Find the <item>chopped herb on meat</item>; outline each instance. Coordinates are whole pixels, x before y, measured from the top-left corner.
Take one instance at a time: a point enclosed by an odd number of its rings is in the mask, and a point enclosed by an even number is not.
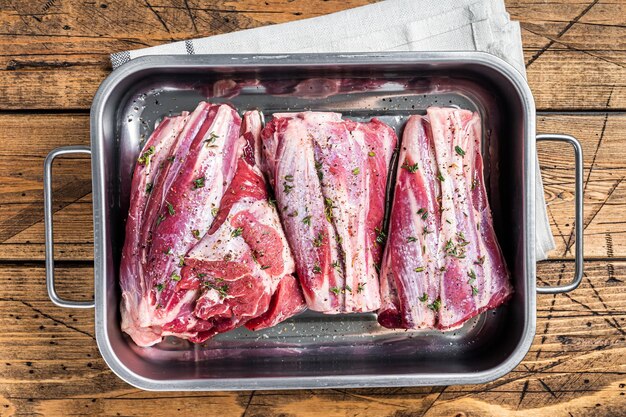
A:
[[[323,244],[323,236],[322,232],[319,232],[316,236],[313,241],[313,245],[316,247],[321,247]]]
[[[213,147],[216,140],[219,136],[213,132],[211,132],[209,136],[209,138],[205,139],[205,145],[209,147]]]
[[[427,309],[428,308],[434,311],[439,311],[441,306],[441,302],[440,298],[438,298],[432,303],[427,305]]]
[[[475,270],[470,269],[467,274],[469,278],[468,283],[471,284],[476,280],[476,275],[474,271]]]
[[[380,228],[376,227],[375,230],[375,231],[377,234],[376,239],[376,243],[380,245],[384,245],[387,237],[385,232]]]
[[[218,292],[219,296],[222,298],[226,298],[228,295],[229,286],[227,284],[219,285],[219,286],[212,282],[204,282],[203,285],[208,288],[212,289]],[[220,279],[215,281],[220,282]]]
[[[325,215],[328,222],[332,222],[333,216],[333,214],[332,209],[335,208],[333,200],[327,197],[324,199],[325,211]]]
[[[150,146],[137,160],[139,164],[144,165],[149,165],[151,158],[151,157],[155,152],[155,148],[154,146]]]
[[[407,170],[411,173],[413,173],[417,172],[419,168],[418,163],[415,163],[411,165],[406,162],[400,167]]]
[[[176,214],[172,204],[168,202],[166,202],[167,207],[169,215],[172,216],[174,216]]]
[[[193,183],[193,189],[197,189],[202,188],[205,186],[205,177],[201,177],[199,178],[194,180]]]

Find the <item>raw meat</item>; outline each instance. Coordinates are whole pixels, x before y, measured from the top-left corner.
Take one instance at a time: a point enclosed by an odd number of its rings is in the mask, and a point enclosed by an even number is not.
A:
[[[228,330],[260,316],[256,329],[273,324],[301,311],[305,305],[299,289],[291,284],[294,265],[275,210],[269,203],[264,179],[255,165],[254,155],[258,154],[259,138],[262,121],[258,112],[249,112],[244,117],[243,129],[240,136],[241,117],[230,106],[201,103],[193,113],[165,119],[151,136],[143,149],[134,173],[131,194],[131,204],[120,272],[122,291],[122,327],[140,347],[158,343],[164,336],[173,335],[199,343],[217,333]],[[283,300],[282,305],[271,304],[275,300]]]
[[[385,190],[388,168],[397,139],[392,129],[375,119],[368,123],[344,121],[339,113],[305,112],[289,114],[275,114],[273,119],[262,132],[264,168],[274,189],[284,228],[294,254],[297,272],[309,309],[329,313],[374,311],[381,305],[376,267],[380,264]]]
[[[484,185],[482,159],[480,151],[481,125],[479,116],[469,111],[445,108],[429,108],[426,117],[414,116],[409,119],[403,136],[389,230],[389,242],[386,248],[381,273],[382,308],[379,312],[379,321],[383,326],[393,328],[426,328],[451,329],[461,326],[465,321],[487,309],[494,308],[506,301],[513,292],[505,262],[496,238]]]
[[[188,113],[184,112],[181,116],[170,118],[165,118],[158,126],[145,144],[135,168],[131,186],[131,201],[126,226],[126,239],[122,254],[120,272],[120,282],[122,289],[122,329],[131,334],[139,345],[148,345],[158,338],[149,326],[150,318],[150,299],[143,296],[148,293],[151,286],[145,279],[142,262],[139,261],[141,253],[145,251],[146,244],[142,242],[140,234],[142,225],[144,221],[144,212],[156,179],[164,165],[170,150],[178,138],[180,132],[188,119]],[[139,323],[149,323],[145,327]]]
[[[382,305],[378,315],[378,320],[383,326],[391,328],[434,328],[436,318],[431,303],[439,297],[438,233],[440,222],[438,198],[441,192],[433,180],[437,172],[435,156],[430,137],[426,133],[430,128],[428,121],[420,116],[412,116],[406,124],[398,160],[398,167],[387,242],[380,275]]]
[[[234,178],[222,198],[217,216],[209,231],[185,258],[179,287],[187,289],[201,289],[201,294],[196,303],[194,314],[199,319],[213,321],[213,327],[189,339],[199,342],[217,333],[232,329],[250,320],[255,319],[248,327],[255,330],[271,326],[303,310],[305,305],[299,286],[293,284],[294,263],[274,205],[270,202],[264,179],[259,169],[248,161],[246,149],[254,148],[261,126],[258,111],[245,115],[250,135],[245,134],[241,137],[246,139]]]
[[[212,207],[217,207],[224,187],[230,182],[236,163],[236,145],[239,135],[241,120],[232,107],[200,103],[196,109],[180,123],[185,125],[175,139],[165,141],[157,128],[140,154],[133,177],[130,213],[139,213],[134,217],[128,216],[126,232],[127,238],[121,263],[120,280],[122,291],[122,329],[129,334],[138,345],[147,346],[159,342],[164,335],[179,333],[172,329],[172,323],[183,321],[196,323],[188,317],[196,297],[196,291],[175,291],[176,280],[180,275],[179,260],[208,229],[213,219]],[[146,172],[144,165],[155,167],[155,175],[142,179]],[[201,187],[195,186],[200,178],[205,178],[208,185]],[[191,325],[184,336],[195,332]],[[138,257],[132,247],[139,244]]]
[[[261,315],[246,322],[245,326],[249,329],[254,331],[274,326],[290,317],[299,313],[306,309],[306,305],[299,282],[293,275],[287,274],[281,279],[275,292],[270,302],[270,305],[266,312]]]
[[[285,95],[303,98],[325,98],[335,96],[341,94],[347,94],[371,91],[377,90],[388,81],[385,80],[366,78],[357,79],[353,78],[306,78],[308,79],[296,80],[264,81],[260,84],[265,88],[266,93],[277,96]]]

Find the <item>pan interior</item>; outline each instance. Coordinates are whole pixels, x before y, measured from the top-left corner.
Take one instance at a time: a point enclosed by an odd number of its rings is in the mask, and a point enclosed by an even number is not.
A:
[[[518,95],[502,75],[481,65],[436,64],[410,64],[373,64],[369,66],[284,66],[279,64],[251,68],[247,66],[162,69],[146,69],[119,83],[109,98],[103,117],[102,143],[104,166],[106,221],[107,271],[103,285],[107,307],[102,330],[106,332],[114,356],[132,373],[148,380],[160,381],[337,376],[400,375],[426,376],[476,373],[495,368],[513,354],[522,340],[526,324],[535,317],[529,308],[529,283],[532,278],[525,261],[527,256],[524,169],[525,113]],[[120,331],[118,270],[133,167],[142,144],[162,117],[193,110],[199,101],[208,99],[213,102],[231,104],[239,110],[260,109],[268,120],[274,112],[314,110],[339,112],[355,121],[377,117],[394,128],[400,139],[405,120],[412,114],[423,114],[428,106],[455,106],[479,112],[483,123],[483,150],[485,175],[496,231],[512,275],[515,294],[506,305],[470,320],[461,328],[450,332],[389,330],[377,325],[375,314],[328,315],[306,312],[267,330],[256,332],[240,329],[216,337],[199,346],[171,337],[151,348],[139,348]]]

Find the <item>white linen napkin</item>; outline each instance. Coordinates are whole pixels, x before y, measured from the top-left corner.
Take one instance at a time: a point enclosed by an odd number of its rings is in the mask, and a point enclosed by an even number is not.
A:
[[[172,43],[159,46],[111,54],[113,69],[134,58],[145,55],[263,53],[405,51],[484,51],[497,56],[508,62],[525,76],[525,71],[519,23],[510,19],[502,0],[388,0],[319,17],[203,38]],[[546,259],[548,252],[556,247],[548,220],[542,182],[537,161],[536,206],[536,255],[538,260]]]

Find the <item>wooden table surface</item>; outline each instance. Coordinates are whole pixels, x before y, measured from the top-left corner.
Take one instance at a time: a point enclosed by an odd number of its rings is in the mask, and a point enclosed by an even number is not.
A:
[[[59,145],[89,145],[88,113],[94,91],[110,71],[108,53],[316,16],[363,4],[366,0],[321,0],[213,1],[180,0],[16,1],[0,0],[0,409],[0,415],[182,415],[303,416],[516,415],[560,416],[617,415],[626,413],[626,180],[626,0],[508,0],[510,15],[521,22],[528,78],[538,109],[538,131],[574,134],[582,143],[585,154],[585,276],[581,287],[570,294],[537,296],[537,333],[529,353],[515,370],[495,382],[482,385],[389,389],[275,391],[199,393],[145,393],[117,379],[101,359],[94,339],[94,311],[60,309],[51,304],[45,291],[42,162],[48,152]],[[76,157],[59,161],[55,167],[55,226],[57,273],[62,294],[72,299],[92,299],[93,247],[89,159]],[[565,282],[573,274],[573,159],[570,148],[541,144],[539,150],[550,221],[558,246],[548,261],[538,264],[538,280],[543,283]]]

